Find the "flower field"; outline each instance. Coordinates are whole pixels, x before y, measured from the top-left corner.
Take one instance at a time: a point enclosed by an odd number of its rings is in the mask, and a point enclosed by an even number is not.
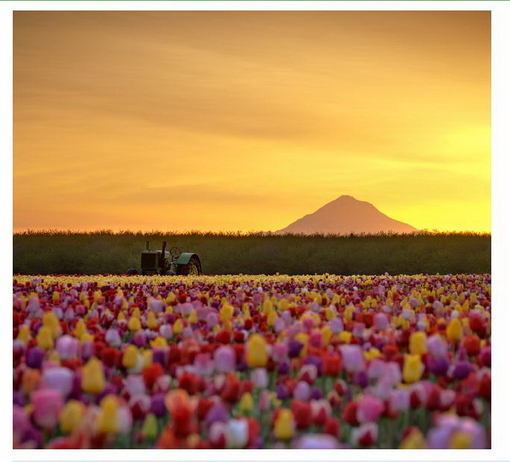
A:
[[[93,276],[16,276],[13,281],[13,448],[214,448],[490,448],[491,385],[491,275],[341,276],[325,275],[310,276],[205,276],[201,277]]]

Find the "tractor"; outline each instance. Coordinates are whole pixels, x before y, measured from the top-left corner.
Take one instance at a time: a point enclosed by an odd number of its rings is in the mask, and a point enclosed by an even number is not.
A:
[[[199,275],[203,272],[199,256],[195,253],[181,252],[179,248],[173,246],[168,252],[166,249],[166,241],[164,241],[161,250],[154,250],[150,249],[149,241],[146,241],[146,249],[141,254],[141,275]],[[129,269],[126,274],[134,275],[138,274],[138,270],[134,269]]]

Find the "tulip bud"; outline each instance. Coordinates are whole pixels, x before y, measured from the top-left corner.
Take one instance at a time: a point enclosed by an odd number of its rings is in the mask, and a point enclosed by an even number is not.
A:
[[[82,368],[82,388],[84,392],[89,393],[95,394],[100,393],[104,390],[105,384],[105,380],[102,362],[98,359],[96,357],[92,357]]]
[[[416,382],[420,379],[422,375],[424,370],[424,366],[419,355],[405,354],[404,357],[403,373],[402,374],[403,378],[406,383],[411,383]]]
[[[53,348],[54,344],[52,333],[50,327],[42,325],[39,330],[36,337],[37,345],[41,348],[45,350],[49,350]]]
[[[61,430],[65,433],[71,433],[78,428],[83,419],[86,411],[86,407],[82,402],[75,400],[69,400],[66,404],[62,410],[59,417],[59,421]]]
[[[262,367],[262,368],[266,367],[268,359],[268,354],[266,348],[266,342],[263,336],[259,334],[252,334],[248,339],[246,346],[245,358],[248,366],[253,368]]]
[[[148,441],[153,441],[157,438],[158,434],[158,424],[156,416],[152,413],[149,413],[145,418],[144,423],[142,429],[142,433]]]
[[[294,435],[294,429],[295,425],[293,416],[292,412],[288,409],[282,409],[279,413],[274,426],[274,434],[277,439],[284,440],[290,440]]]
[[[462,336],[462,331],[463,329],[461,321],[457,318],[450,320],[446,330],[446,334],[448,339],[453,342],[459,342]]]
[[[411,334],[409,340],[409,350],[411,354],[416,355],[421,355],[427,353],[427,336],[424,332],[420,331],[416,331]]]
[[[100,404],[101,409],[98,415],[97,426],[97,430],[99,433],[114,434],[119,430],[120,424],[118,413],[118,401],[116,396],[112,395],[108,395],[104,398],[103,398]]]
[[[122,360],[122,364],[125,368],[130,369],[134,368],[137,366],[139,357],[138,349],[133,345],[129,345],[124,352],[124,354]]]

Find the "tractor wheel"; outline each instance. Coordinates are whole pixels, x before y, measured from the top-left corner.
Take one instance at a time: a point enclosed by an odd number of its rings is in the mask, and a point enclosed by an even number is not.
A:
[[[135,269],[131,268],[127,270],[127,274],[130,275],[137,275],[138,273],[139,272]]]
[[[194,256],[190,259],[189,263],[182,265],[178,265],[177,270],[177,274],[180,275],[193,275],[197,276],[201,274],[201,265],[199,260]]]

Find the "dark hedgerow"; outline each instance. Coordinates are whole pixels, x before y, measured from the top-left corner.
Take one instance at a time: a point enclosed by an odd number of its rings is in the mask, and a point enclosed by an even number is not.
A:
[[[410,234],[394,234],[390,233],[346,235],[322,234],[309,235],[289,234],[227,232],[222,233],[191,231],[186,233],[151,231],[126,231],[114,232],[108,229],[91,232],[82,232],[53,230],[39,231],[29,230],[13,234],[13,272],[21,274],[80,274],[125,273],[128,268],[138,268],[140,264],[140,253],[145,247],[145,241],[149,240],[152,248],[159,248],[165,239],[169,246],[177,246],[183,251],[192,251],[199,254],[205,274],[313,274],[317,273],[344,274],[432,274],[489,273],[491,269],[491,235],[484,233],[450,233],[422,232]]]

